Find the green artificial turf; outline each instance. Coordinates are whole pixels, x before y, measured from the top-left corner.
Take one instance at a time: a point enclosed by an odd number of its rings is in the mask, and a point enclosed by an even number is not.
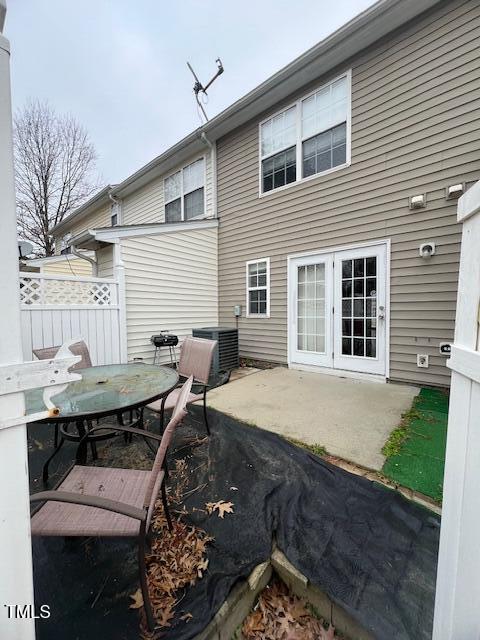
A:
[[[413,489],[430,497],[439,502],[442,498],[448,412],[448,396],[444,391],[433,389],[423,388],[415,399],[411,409],[403,417],[402,422],[396,430],[392,433],[383,450],[387,457],[382,470],[383,474],[398,484]]]

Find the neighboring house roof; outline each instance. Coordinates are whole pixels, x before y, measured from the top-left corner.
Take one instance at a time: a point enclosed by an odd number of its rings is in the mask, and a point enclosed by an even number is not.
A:
[[[210,218],[194,220],[171,223],[166,222],[160,223],[150,223],[131,225],[117,225],[113,227],[105,227],[93,229],[89,229],[73,237],[70,241],[75,247],[85,249],[96,250],[105,246],[115,241],[120,238],[128,238],[137,236],[154,235],[165,233],[169,233],[213,228],[217,227],[219,223],[218,219]]]
[[[206,146],[262,113],[304,86],[345,62],[372,44],[444,0],[380,0],[280,70],[205,124],[194,131],[115,186],[106,187],[52,230],[57,233],[72,222],[86,215],[100,204],[102,198],[108,199],[109,194],[122,198],[172,169],[195,154],[205,150]]]
[[[78,222],[85,217],[101,206],[108,203],[110,200],[110,194],[115,185],[107,185],[94,195],[82,205],[76,209],[59,223],[50,229],[51,234],[59,235],[63,230],[67,230],[73,222]]]

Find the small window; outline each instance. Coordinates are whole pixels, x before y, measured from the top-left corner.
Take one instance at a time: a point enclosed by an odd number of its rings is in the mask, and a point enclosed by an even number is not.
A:
[[[204,216],[205,212],[205,199],[204,192],[205,174],[204,159],[201,158],[168,177],[164,181],[165,221],[170,223],[199,218]]]
[[[247,289],[247,316],[263,316],[268,317],[270,312],[269,289],[270,284],[269,263],[269,258],[247,262],[246,267]]]
[[[111,217],[110,216],[111,222],[111,226],[113,227],[118,225],[119,223],[119,218],[120,206],[118,202],[116,202],[111,205],[110,209]]]
[[[71,246],[69,246],[69,242],[72,237],[72,233],[68,233],[62,237],[60,245],[60,253],[64,255],[66,254],[70,254],[71,252]]]

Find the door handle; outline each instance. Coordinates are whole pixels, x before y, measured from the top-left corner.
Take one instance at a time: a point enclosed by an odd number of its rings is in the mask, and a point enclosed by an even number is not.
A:
[[[382,305],[381,304],[378,308],[378,319],[380,320],[384,320],[385,318],[385,307]]]

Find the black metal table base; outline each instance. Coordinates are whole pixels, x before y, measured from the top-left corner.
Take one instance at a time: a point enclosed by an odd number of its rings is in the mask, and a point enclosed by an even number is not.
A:
[[[75,442],[79,445],[82,440],[82,446],[78,447],[76,455],[76,463],[86,465],[87,457],[87,447],[89,443],[93,459],[97,459],[97,450],[96,446],[97,442],[110,439],[119,435],[114,426],[110,428],[106,426],[107,431],[103,433],[88,436],[89,431],[92,429],[92,420],[80,419],[79,420],[59,424],[59,439],[55,446],[54,450],[44,464],[42,474],[43,484],[47,485],[49,477],[49,466],[52,461],[60,451],[65,441]],[[133,418],[133,410],[129,411],[129,422],[125,422],[123,413],[119,413],[116,417],[119,425],[131,427],[135,427],[143,429],[143,407],[135,410],[136,418]],[[124,434],[131,440],[132,434]],[[70,428],[75,425],[75,432]]]

